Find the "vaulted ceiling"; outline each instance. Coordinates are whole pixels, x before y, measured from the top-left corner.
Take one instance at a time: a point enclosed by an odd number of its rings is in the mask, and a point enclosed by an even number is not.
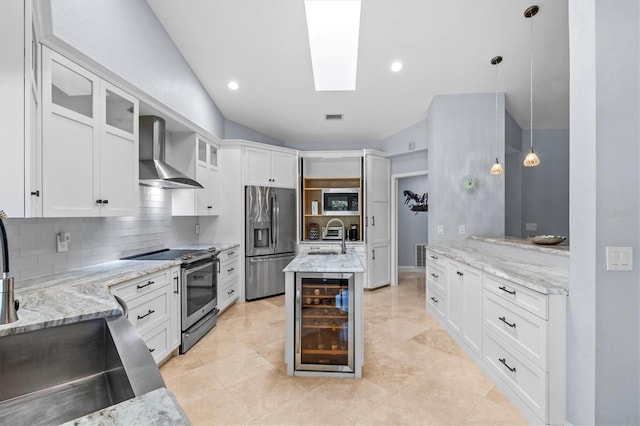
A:
[[[315,92],[303,0],[146,0],[208,92],[226,118],[286,142],[353,141],[366,142],[377,141],[425,118],[433,95],[494,92],[496,87],[496,70],[489,60],[498,54],[504,58],[498,69],[498,90],[506,92],[506,108],[522,128],[530,129],[530,52],[531,20],[523,16],[524,9],[533,4],[540,5],[540,12],[533,18],[534,54],[533,88],[534,110],[533,129],[567,129],[569,124],[569,53],[567,0],[540,0],[536,2],[517,0],[362,0],[356,91],[349,92]],[[390,64],[396,60],[402,61],[404,68],[398,73],[390,72]],[[326,122],[325,114],[343,114],[343,120]],[[226,84],[231,80],[238,81],[240,89],[231,91]]]

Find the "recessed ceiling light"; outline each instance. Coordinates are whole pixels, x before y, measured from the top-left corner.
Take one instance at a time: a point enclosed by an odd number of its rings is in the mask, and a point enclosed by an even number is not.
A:
[[[305,9],[314,80],[316,91],[355,91],[357,63],[361,0],[334,1],[314,0],[305,0]]]
[[[391,64],[391,71],[395,72],[399,72],[403,68],[403,64],[401,62],[397,61],[396,61]]]
[[[228,84],[228,88],[235,91],[239,89],[239,84],[235,81],[230,81]]]

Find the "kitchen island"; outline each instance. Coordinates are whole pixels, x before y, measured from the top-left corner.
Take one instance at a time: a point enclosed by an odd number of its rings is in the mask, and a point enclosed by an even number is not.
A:
[[[345,254],[321,252],[299,254],[285,269],[285,360],[288,375],[361,378],[364,359],[363,336],[363,277],[365,270],[356,252],[348,248]]]

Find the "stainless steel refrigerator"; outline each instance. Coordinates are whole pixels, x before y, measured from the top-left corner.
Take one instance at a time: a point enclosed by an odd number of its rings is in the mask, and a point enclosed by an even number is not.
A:
[[[245,219],[245,256],[246,260],[245,275],[245,300],[253,300],[285,293],[285,279],[282,270],[295,256],[296,246],[296,199],[295,190],[279,188],[255,186],[246,186],[245,191],[245,204],[246,208]]]

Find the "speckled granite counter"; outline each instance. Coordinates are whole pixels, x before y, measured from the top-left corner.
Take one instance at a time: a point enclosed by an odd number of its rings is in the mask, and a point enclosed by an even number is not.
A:
[[[211,242],[213,243],[199,244],[193,244],[176,247],[174,248],[181,249],[199,249],[206,250],[211,247],[214,247],[219,250],[222,251],[238,247],[241,245],[239,243],[217,242]]]
[[[19,320],[13,323],[0,326],[0,336],[19,333],[98,318],[103,318],[121,314],[120,307],[108,291],[111,286],[180,264],[175,261],[154,261],[119,260],[72,270],[51,276],[16,282],[16,299],[20,301]]]
[[[503,237],[488,237],[470,236],[469,239],[484,242],[518,248],[520,249],[531,250],[543,253],[546,253],[563,256],[569,256],[569,246],[564,243],[556,245],[543,245],[535,244],[526,238],[510,237],[507,236]]]
[[[63,424],[63,426],[91,426],[95,425],[106,426],[133,425],[189,425],[191,424],[186,415],[171,392],[165,388],[159,388],[140,397],[129,400],[123,402]]]
[[[282,270],[285,272],[349,272],[360,273],[365,271],[365,270],[355,250],[351,249],[347,249],[347,254],[324,255],[320,254],[302,254],[297,256]]]
[[[561,294],[568,295],[568,269],[549,265],[535,261],[527,262],[506,256],[489,253],[477,247],[461,246],[428,246],[428,251],[444,256],[508,280],[543,294]]]

